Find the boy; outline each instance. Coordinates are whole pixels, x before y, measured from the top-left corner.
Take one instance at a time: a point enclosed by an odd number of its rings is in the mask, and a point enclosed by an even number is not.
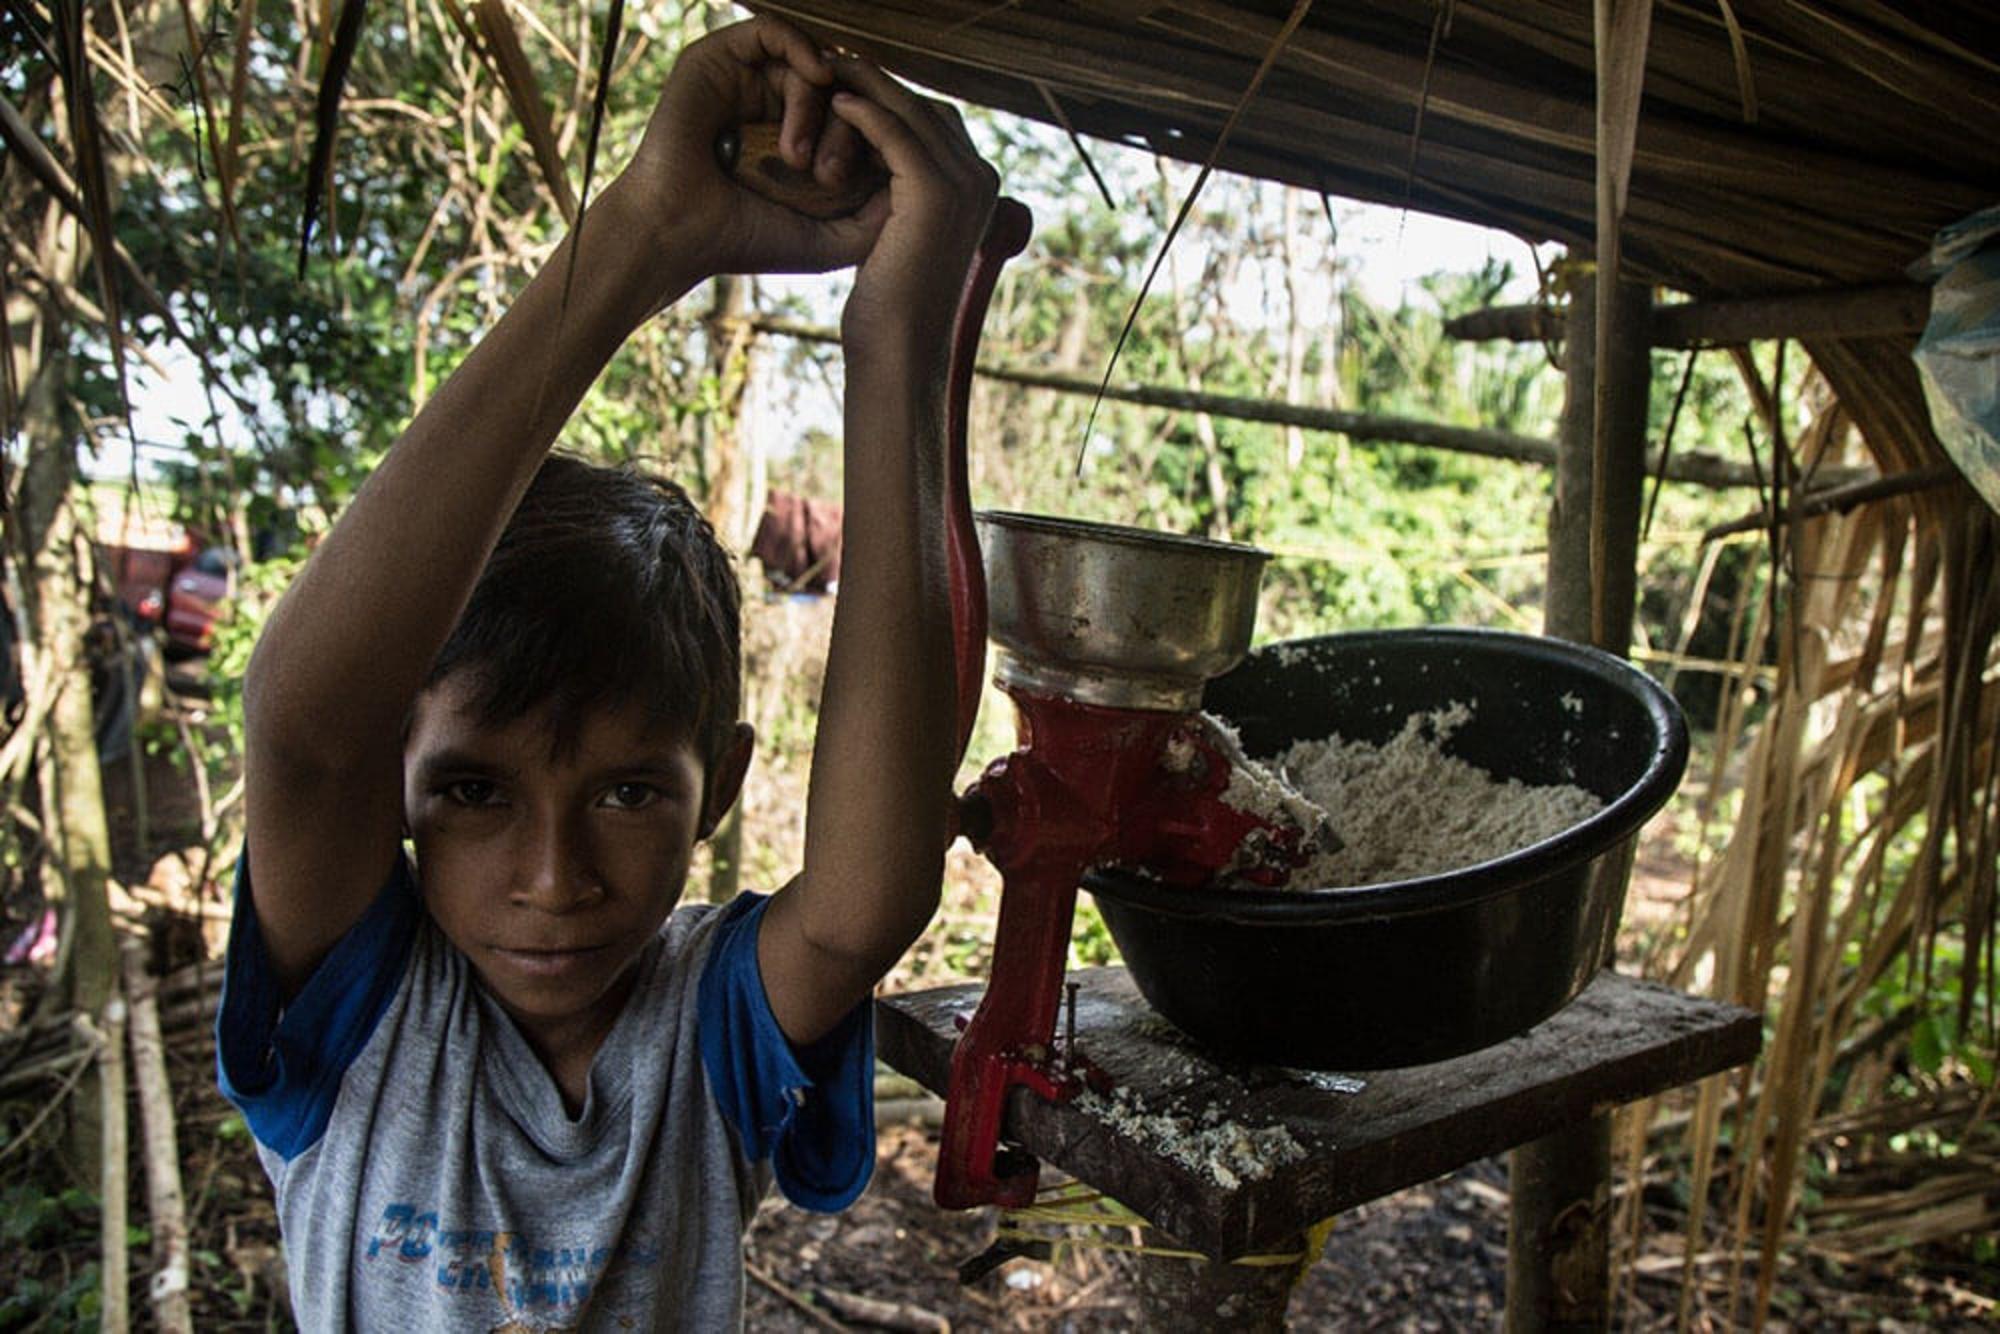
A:
[[[870,990],[935,911],[954,754],[943,509],[943,384],[955,299],[998,185],[953,114],[854,59],[830,59],[785,24],[757,19],[696,42],[678,60],[634,160],[404,434],[272,615],[247,680],[247,835],[219,1029],[219,1075],[251,1126],[274,1184],[298,1317],[306,1329],[716,1328],[741,1321],[741,1231],[772,1176],[795,1202],[835,1210],[859,1193],[872,1162]],[[706,526],[670,485],[544,457],[564,419],[629,330],[713,272],[828,268],[860,263],[845,313],[848,540],[811,776],[803,873],[774,896],[675,911],[692,850],[733,802],[750,757],[750,730],[737,720],[736,589]],[[727,126],[776,118],[788,158],[833,182],[871,148],[891,180],[854,218],[818,223],[736,188],[716,169],[711,146]]]

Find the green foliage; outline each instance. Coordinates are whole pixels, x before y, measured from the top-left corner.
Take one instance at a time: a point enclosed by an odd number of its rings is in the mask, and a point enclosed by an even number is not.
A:
[[[211,689],[212,719],[225,730],[229,743],[227,753],[213,757],[217,778],[233,764],[233,757],[242,754],[244,737],[243,684],[250,659],[269,613],[305,561],[302,554],[274,557],[251,567],[239,576],[232,613],[218,622],[207,665]]]
[[[1860,1006],[1862,1014],[1881,1023],[1908,1023],[1907,1067],[1894,1074],[1892,1082],[1907,1090],[1921,1083],[1967,1079],[1982,1085],[1992,1083],[1996,1065],[1993,1035],[1986,1027],[1985,1016],[1990,1015],[1990,983],[1984,980],[1965,996],[1964,929],[1955,923],[1940,930],[1927,974],[1914,957],[1893,965],[1872,982]],[[1850,968],[1861,964],[1860,951],[1850,944],[1843,961]],[[1956,1020],[1963,1002],[1973,1021],[1962,1028]],[[1905,830],[1906,856],[1922,835]]]
[[[90,1262],[81,1267],[64,1283],[56,1283],[33,1276],[22,1277],[11,1292],[0,1298],[0,1332],[36,1328],[93,1330],[97,1328],[102,1298],[98,1263]]]
[[[8,1289],[0,1299],[0,1332],[32,1328],[95,1329],[101,1300],[99,1274],[95,1261],[80,1266],[74,1271],[38,1262],[43,1258],[81,1245],[94,1251],[98,1213],[96,1198],[75,1188],[57,1189],[32,1176],[0,1188],[0,1249],[9,1257],[0,1270]]]
[[[1080,895],[1075,910],[1066,966],[1072,969],[1102,966],[1120,962],[1119,951],[1101,914],[1093,900]]]
[[[11,1245],[36,1246],[51,1243],[79,1228],[85,1227],[94,1219],[97,1201],[86,1192],[70,1189],[51,1192],[36,1182],[12,1184],[0,1192],[0,1238]]]

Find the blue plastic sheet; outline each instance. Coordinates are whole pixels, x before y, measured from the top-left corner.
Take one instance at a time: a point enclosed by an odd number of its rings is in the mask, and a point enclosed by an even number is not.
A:
[[[2000,512],[2000,205],[1980,211],[1937,233],[1930,255],[1916,266],[1914,277],[1933,281],[1930,317],[1914,353],[1937,435],[1953,461],[1991,507]]]

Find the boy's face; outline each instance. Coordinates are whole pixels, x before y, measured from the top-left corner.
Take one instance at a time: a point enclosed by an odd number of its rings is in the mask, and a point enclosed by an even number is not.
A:
[[[404,751],[405,809],[428,911],[545,1058],[594,1052],[629,993],[631,966],[681,896],[694,844],[732,802],[749,754],[747,730],[713,776],[683,729],[649,727],[642,708],[603,711],[588,717],[573,751],[552,752],[546,719],[536,712],[500,729],[480,725],[465,707],[470,692],[456,675],[423,693],[415,708]]]

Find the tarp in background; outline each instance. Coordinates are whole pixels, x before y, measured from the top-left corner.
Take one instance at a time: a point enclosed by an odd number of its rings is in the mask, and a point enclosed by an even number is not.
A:
[[[1974,214],[1938,232],[1930,254],[1914,268],[1913,277],[1933,282],[1930,318],[1914,352],[1936,434],[1953,461],[1993,510],[2000,511],[2000,205]]]

